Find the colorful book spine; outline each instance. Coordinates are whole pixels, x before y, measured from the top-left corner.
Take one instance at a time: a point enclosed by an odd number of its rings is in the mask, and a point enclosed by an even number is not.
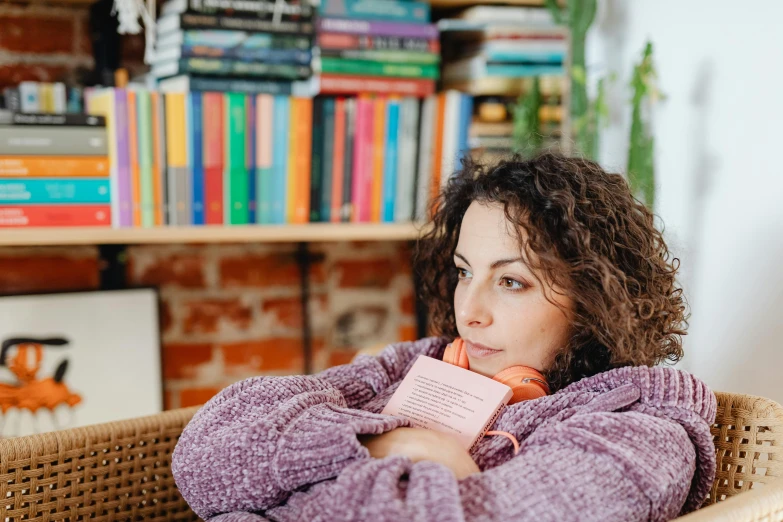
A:
[[[395,221],[400,222],[415,220],[415,210],[418,156],[417,158],[420,113],[418,100],[411,98],[404,98],[400,110],[400,121],[398,137],[398,153],[397,186],[394,216]]]
[[[378,97],[373,100],[373,122],[371,143],[372,159],[371,175],[369,179],[369,189],[370,215],[368,220],[376,223],[381,221],[382,212],[384,175],[384,165],[386,148],[387,102],[383,97]]]
[[[355,35],[342,33],[320,32],[317,36],[317,44],[323,50],[360,50],[383,51],[403,51],[429,53],[440,56],[440,44],[439,39],[396,37]]]
[[[446,98],[446,93],[439,93],[437,97],[437,103],[435,125],[433,129],[432,164],[431,170],[432,174],[430,185],[431,192],[430,197],[434,201],[440,193],[443,162],[442,163],[443,153],[444,127],[445,120]]]
[[[87,114],[30,114],[18,112],[0,112],[0,125],[39,126],[52,126],[56,127],[69,126],[106,127],[106,121],[104,117]]]
[[[311,222],[318,222],[322,221],[322,191],[325,189],[324,184],[324,148],[325,134],[327,131],[325,127],[325,99],[320,97],[313,100],[312,131],[312,148],[311,155],[312,159],[311,170],[310,195],[310,214],[309,218]]]
[[[356,101],[355,129],[352,165],[352,177],[351,190],[352,198],[351,221],[355,222],[368,221],[370,212],[368,196],[365,192],[365,176],[369,177],[370,173],[365,172],[365,168],[371,168],[371,162],[365,164],[365,149],[369,149],[371,155],[372,121],[373,108],[371,99],[362,95]]]
[[[312,123],[313,107],[313,98],[298,98],[298,108],[299,121],[297,125],[298,129],[298,136],[294,139],[298,142],[297,149],[299,153],[297,157],[295,174],[298,178],[297,185],[297,196],[294,211],[294,223],[301,224],[308,223],[310,214],[311,180],[312,143],[313,129]]]
[[[137,92],[129,90],[127,93],[127,107],[128,111],[127,115],[128,127],[128,144],[130,164],[132,211],[132,223],[134,227],[141,227],[141,178],[139,161],[138,132],[138,125]]]
[[[166,224],[165,217],[165,203],[166,199],[165,182],[165,167],[166,163],[165,156],[165,118],[164,97],[158,92],[154,91],[150,93],[150,99],[152,123],[152,152],[153,162],[152,167],[153,189],[153,204],[154,226],[162,226]]]
[[[274,96],[267,94],[259,94],[256,99],[257,121],[258,131],[256,136],[258,188],[258,192],[256,196],[257,206],[257,224],[273,224],[272,213],[272,201],[274,174],[273,149],[274,109]]]
[[[162,12],[163,16],[185,12],[197,14],[235,16],[247,18],[272,19],[277,10],[277,5],[274,1],[258,0],[249,2],[245,0],[188,0],[184,6],[179,2],[163,4]],[[307,2],[293,3],[287,4],[281,14],[283,20],[293,19],[295,20],[312,18],[314,8]]]
[[[397,184],[398,150],[399,144],[398,140],[400,108],[400,102],[397,100],[389,100],[387,110],[387,122],[385,136],[385,151],[382,196],[382,213],[380,221],[387,222],[393,222],[395,218],[395,201],[397,197]]]
[[[205,187],[203,127],[203,103],[202,94],[198,92],[189,92],[187,96],[188,104],[188,154],[191,177],[190,183],[191,219],[191,225],[205,225]]]
[[[306,35],[262,33],[230,30],[219,31],[209,30],[204,31],[198,30],[186,30],[161,39],[157,42],[159,47],[179,46],[188,47],[203,47],[215,50],[226,50],[238,47],[249,49],[293,49],[309,51],[312,45],[310,36]]]
[[[332,189],[330,203],[330,222],[336,223],[342,220],[341,213],[343,198],[343,183],[345,163],[346,147],[346,101],[343,97],[335,99],[334,130],[334,152],[332,164]]]
[[[150,73],[161,78],[183,74],[195,74],[225,76],[269,77],[295,81],[308,78],[311,74],[310,65],[290,64],[285,64],[203,57],[195,57],[191,58],[183,58],[170,62],[153,65]]]
[[[251,94],[258,94],[262,93],[278,95],[290,95],[292,91],[292,86],[291,82],[241,78],[231,78],[196,76],[191,75],[183,82],[187,84],[187,90],[206,92],[233,92]],[[182,76],[159,81],[159,89],[164,92],[178,92],[184,89],[181,80]]]
[[[202,99],[204,123],[203,134],[204,140],[204,203],[205,207],[204,214],[204,222],[208,225],[222,225],[224,221],[224,126],[225,119],[224,112],[224,96],[219,93],[204,93]]]
[[[102,127],[65,127],[43,126],[0,126],[0,155],[66,155],[105,156],[108,152],[107,131]]]
[[[45,178],[76,177],[108,177],[110,172],[109,156],[48,156],[44,157],[34,156],[1,156],[0,161],[0,177],[41,177]]]
[[[232,16],[221,16],[190,13],[183,13],[180,20],[173,20],[173,28],[188,29],[220,29],[240,31],[259,32],[278,34],[292,34],[296,35],[313,34],[313,24],[309,22],[293,22],[255,19],[251,18],[243,18]],[[159,20],[159,26],[162,34],[166,28],[167,21]]]
[[[354,60],[363,64],[375,64],[379,63],[425,65],[436,66],[440,63],[440,55],[435,53],[415,51],[360,49],[362,50],[345,49],[339,50],[321,49],[321,57],[336,59]],[[368,71],[362,71],[363,74],[372,74]]]
[[[288,153],[286,179],[286,204],[285,223],[295,223],[295,212],[296,200],[298,196],[298,183],[299,179],[296,171],[298,164],[297,155],[305,151],[299,149],[301,145],[297,139],[300,133],[299,128],[301,116],[299,112],[298,98],[291,98],[289,104],[289,130]]]
[[[351,98],[346,101],[346,129],[344,143],[345,144],[343,174],[343,181],[341,215],[341,221],[345,222],[349,222],[353,219],[354,211],[353,177],[357,129],[358,99]]]
[[[430,79],[393,78],[324,73],[320,77],[320,93],[326,95],[346,95],[360,93],[373,93],[389,95],[423,97],[431,95],[435,92],[435,81]]]
[[[454,163],[457,156],[457,148],[460,120],[460,113],[462,102],[460,91],[450,90],[445,92],[445,102],[443,126],[442,151],[440,156],[442,165],[441,168],[441,186],[445,186],[457,165]]]
[[[240,93],[226,93],[225,153],[226,161],[224,182],[227,184],[224,191],[226,200],[225,210],[226,214],[225,223],[232,225],[243,225],[248,224],[249,215],[248,210],[248,180],[246,156],[246,146],[247,142],[246,133],[247,129],[245,95]]]
[[[137,93],[137,143],[139,172],[140,210],[141,226],[147,228],[154,226],[153,151],[152,119],[150,97],[150,91],[140,89]]]
[[[169,209],[168,224],[181,226],[190,224],[191,213],[188,204],[188,180],[190,176],[188,165],[187,134],[186,120],[187,112],[186,93],[167,93],[165,97],[166,118],[166,129],[168,184],[167,190],[169,198]]]
[[[97,203],[110,204],[110,188],[109,179],[83,179],[71,180],[49,179],[10,178],[8,179],[0,179],[0,204],[41,204],[64,203]]]
[[[473,100],[472,96],[462,93],[461,98],[460,117],[456,164],[459,167],[462,159],[470,154],[469,133],[473,115]]]
[[[95,226],[107,227],[111,225],[111,205],[69,205],[57,204],[55,205],[36,205],[0,206],[0,228],[21,227],[75,227],[80,226],[84,227]]]
[[[286,222],[286,195],[288,170],[287,166],[288,160],[289,136],[290,98],[286,96],[275,96],[274,103],[274,128],[273,151],[273,177],[272,206],[272,224],[282,224]]]
[[[322,165],[322,181],[320,207],[320,221],[327,222],[331,222],[331,201],[334,176],[334,160],[336,143],[335,128],[335,120],[336,100],[330,97],[323,99],[323,114]],[[314,129],[317,128],[314,121]]]
[[[256,161],[256,101],[254,96],[245,95],[246,111],[246,164],[248,184],[248,201],[247,203],[248,223],[256,223],[257,219],[257,202],[256,198],[258,189],[257,184]]]
[[[407,23],[428,23],[430,19],[430,5],[423,2],[391,0],[322,0],[320,7],[320,15],[344,18],[366,20],[384,20]]]
[[[323,56],[321,60],[321,72],[328,74],[336,74],[359,75],[390,77],[413,78],[436,79],[439,74],[439,68],[437,64],[422,65],[395,63],[387,63],[365,60],[338,58]]]
[[[422,221],[428,218],[428,207],[431,195],[430,185],[432,176],[433,162],[434,128],[437,117],[437,96],[429,96],[421,103],[421,122],[419,134],[418,155],[415,200],[415,217],[417,221]]]
[[[423,24],[401,23],[382,21],[375,21],[357,20],[334,18],[321,18],[318,22],[318,32],[332,32],[362,35],[375,35],[410,38],[415,38],[438,39],[439,37],[437,26],[430,24]]]

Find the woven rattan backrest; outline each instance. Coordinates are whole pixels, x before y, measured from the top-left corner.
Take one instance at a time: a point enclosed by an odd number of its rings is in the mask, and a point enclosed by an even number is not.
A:
[[[0,521],[23,520],[44,522],[58,520],[89,520],[99,522],[112,520],[185,521],[198,520],[179,494],[170,471],[171,455],[182,430],[198,408],[187,408],[136,419],[19,438],[0,440]]]
[[[717,474],[706,504],[711,504],[750,489],[756,484],[762,484],[770,482],[783,474],[783,407],[772,400],[754,396],[724,393],[716,393],[717,407],[716,422],[712,429],[717,459]]]

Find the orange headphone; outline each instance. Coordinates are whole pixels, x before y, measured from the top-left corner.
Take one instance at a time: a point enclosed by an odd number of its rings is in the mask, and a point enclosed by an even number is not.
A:
[[[539,371],[527,366],[518,365],[507,368],[491,378],[510,387],[513,394],[508,404],[514,404],[522,401],[540,398],[549,394],[550,390],[545,378]],[[469,362],[464,341],[460,338],[456,338],[453,342],[447,346],[442,361],[464,368],[469,370]]]

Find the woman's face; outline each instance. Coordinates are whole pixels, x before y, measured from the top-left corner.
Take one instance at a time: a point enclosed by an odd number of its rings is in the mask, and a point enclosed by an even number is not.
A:
[[[567,310],[572,310],[572,301],[556,292],[557,288],[537,281],[521,254],[521,249],[512,224],[506,219],[502,205],[472,202],[463,219],[454,259],[459,278],[454,297],[456,320],[459,335],[465,341],[471,370],[490,378],[510,366],[521,365],[532,367],[540,371],[545,370],[558,350],[568,340],[570,322],[565,312],[544,297],[549,297]]]

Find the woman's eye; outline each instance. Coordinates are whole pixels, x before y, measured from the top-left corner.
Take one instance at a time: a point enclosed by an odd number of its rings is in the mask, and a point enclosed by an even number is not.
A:
[[[458,273],[458,278],[461,279],[465,279],[470,277],[470,273],[467,269],[457,267],[456,269]]]
[[[521,282],[511,278],[506,277],[501,279],[501,286],[506,289],[511,290],[521,290],[525,288],[525,284]]]

